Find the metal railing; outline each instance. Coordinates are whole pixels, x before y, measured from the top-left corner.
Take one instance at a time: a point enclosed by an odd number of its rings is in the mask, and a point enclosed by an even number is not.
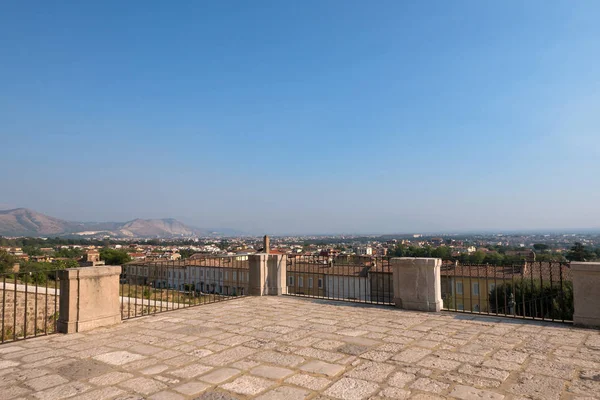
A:
[[[208,256],[198,258],[176,261],[157,261],[138,263],[130,263],[123,266],[120,283],[121,317],[125,319],[233,299],[246,295],[248,291],[249,265],[246,256]]]
[[[286,271],[287,279],[287,294],[289,295],[377,304],[394,304],[392,270],[389,257],[371,256],[337,255],[333,256],[311,255],[288,255]]]
[[[0,343],[10,342],[50,334],[57,332],[57,327],[59,308],[60,283],[57,274],[57,270],[33,270],[0,274],[0,310],[1,314],[0,329]]]
[[[441,279],[442,295],[445,310],[458,312],[473,313],[521,318],[568,322],[572,321],[574,312],[573,293],[570,264],[565,262],[550,262],[536,261],[515,265],[463,264],[453,261],[444,261],[441,270]]]

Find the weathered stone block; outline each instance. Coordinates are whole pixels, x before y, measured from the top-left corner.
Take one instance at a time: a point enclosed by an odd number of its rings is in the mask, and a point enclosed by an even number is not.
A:
[[[256,254],[249,256],[249,294],[254,296],[275,295],[287,294],[286,272],[287,260],[287,256],[283,255]]]
[[[594,327],[600,327],[600,296],[598,296],[598,287],[600,287],[600,262],[571,262],[571,269],[573,282],[574,314],[573,318],[575,324],[580,325]]]
[[[393,287],[394,299],[396,307],[409,310],[428,311],[439,311],[442,309],[441,286],[440,270],[441,264],[441,259],[431,258],[394,258],[391,260],[393,269]]]
[[[91,330],[99,327],[117,324],[121,322],[119,287],[119,276],[121,272],[121,266],[99,266],[97,267],[89,267],[75,268],[58,271],[58,276],[60,280],[60,303],[58,325],[58,331],[64,333],[71,333]]]

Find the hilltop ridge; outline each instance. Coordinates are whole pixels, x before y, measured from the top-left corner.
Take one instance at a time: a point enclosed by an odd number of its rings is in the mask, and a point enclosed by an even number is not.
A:
[[[103,234],[115,237],[161,237],[192,236],[204,234],[204,231],[191,227],[173,218],[155,219],[135,219],[125,222],[80,222],[68,221],[50,216],[27,208],[17,208],[8,210],[0,210],[0,235],[7,236],[53,236],[72,235],[89,236]]]

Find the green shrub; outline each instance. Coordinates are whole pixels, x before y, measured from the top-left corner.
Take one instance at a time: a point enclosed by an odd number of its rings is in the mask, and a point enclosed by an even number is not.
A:
[[[551,319],[568,320],[572,320],[574,311],[572,282],[568,281],[563,281],[561,288],[559,282],[553,282],[552,287],[548,281],[542,284],[538,281],[533,282],[524,280],[500,284],[493,290],[489,294],[490,311],[494,313],[511,314],[530,317]]]

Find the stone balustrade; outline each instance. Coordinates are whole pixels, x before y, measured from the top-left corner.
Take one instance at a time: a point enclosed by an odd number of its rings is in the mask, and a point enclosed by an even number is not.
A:
[[[114,266],[96,266],[98,267],[77,268],[60,271],[61,291],[58,330],[65,333],[79,332],[121,322],[119,294],[119,276],[122,267]],[[443,308],[440,284],[440,272],[441,260],[433,258],[393,258],[392,262],[393,270],[393,290],[396,307],[406,310],[437,312]],[[573,278],[574,304],[575,308],[574,319],[575,324],[586,326],[600,326],[600,263],[585,263],[573,262],[571,266]],[[286,255],[257,254],[249,256],[249,294],[253,296],[278,296],[287,293],[286,276]]]

